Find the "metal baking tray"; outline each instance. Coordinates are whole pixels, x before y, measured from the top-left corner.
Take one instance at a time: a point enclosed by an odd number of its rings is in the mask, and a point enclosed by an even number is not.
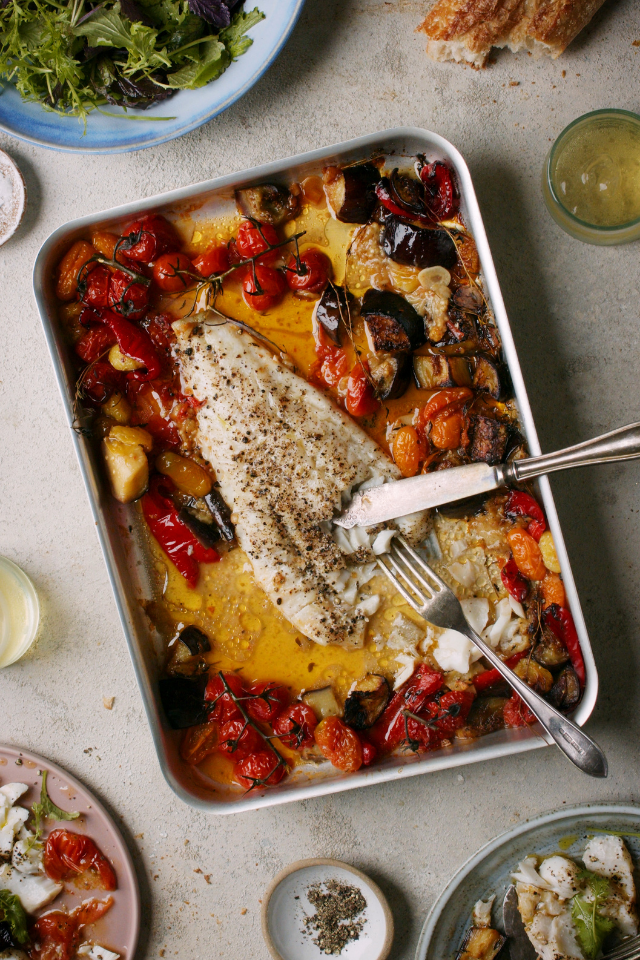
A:
[[[151,598],[152,580],[135,509],[118,504],[107,491],[101,467],[91,442],[74,429],[74,373],[69,349],[58,321],[53,288],[54,267],[74,240],[87,236],[92,228],[116,229],[145,213],[159,211],[183,225],[190,220],[210,218],[230,209],[234,189],[273,179],[301,179],[327,163],[350,163],[383,154],[410,157],[421,151],[431,159],[446,159],[456,170],[462,193],[462,213],[477,243],[485,286],[501,335],[527,442],[533,456],[541,452],[513,339],[469,170],[459,151],[441,136],[421,129],[403,127],[377,133],[159,195],[71,221],[56,229],[43,244],[34,266],[34,292],[117,605],[162,770],[169,785],[182,800],[200,810],[223,815],[336,792],[522,752],[546,745],[538,727],[501,730],[474,741],[413,758],[394,756],[356,774],[344,774],[325,764],[297,769],[276,787],[245,794],[211,786],[179,760],[177,734],[168,728],[159,703],[158,684],[161,662],[157,641],[140,602]],[[585,723],[595,706],[598,684],[597,671],[548,480],[543,476],[538,487],[553,534],[567,594],[583,650],[587,674],[585,694],[573,717],[580,726]]]

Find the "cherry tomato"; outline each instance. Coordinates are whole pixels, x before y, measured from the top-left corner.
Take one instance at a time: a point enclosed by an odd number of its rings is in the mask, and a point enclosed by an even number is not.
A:
[[[429,438],[435,447],[442,450],[456,449],[460,446],[462,434],[464,427],[464,418],[462,413],[458,409],[451,412],[446,408],[433,419]]]
[[[220,676],[217,674],[209,679],[204,696],[205,701],[214,702],[214,706],[209,715],[210,719],[223,723],[230,720],[243,718],[233,698],[228,692]],[[223,673],[227,685],[235,696],[239,699],[247,695],[241,679],[234,673]]]
[[[432,395],[427,403],[420,412],[418,419],[418,425],[423,428],[429,422],[440,412],[451,404],[456,404],[455,409],[460,406],[473,397],[473,391],[465,387],[457,387],[443,389]]]
[[[128,275],[121,271],[117,271],[111,275],[108,296],[108,304],[114,311],[131,320],[139,319],[144,316],[148,306],[148,289],[145,285],[134,280]]]
[[[243,717],[224,722],[220,729],[220,743],[219,748],[221,752],[228,754],[235,760],[239,761],[257,752],[264,746],[264,742],[255,729],[247,724]]]
[[[275,228],[269,225],[262,224],[258,227],[248,220],[244,220],[240,226],[235,241],[237,251],[241,258],[246,260],[268,249],[269,244],[274,245],[278,243],[279,239]],[[263,264],[272,263],[279,255],[279,250],[273,250],[260,257],[258,262]]]
[[[286,767],[272,751],[265,749],[252,754],[235,765],[234,774],[238,783],[248,789],[257,788],[263,786],[272,786],[278,783],[286,773]]]
[[[286,687],[270,682],[263,682],[252,685],[249,690],[250,699],[245,700],[245,707],[249,715],[253,719],[260,722],[270,722],[289,705],[290,697],[289,692]]]
[[[168,383],[158,380],[143,382],[126,380],[126,396],[133,409],[131,424],[144,426],[152,436],[166,446],[178,447],[182,444],[176,425],[168,416],[168,412],[172,408],[176,394],[174,389]]]
[[[347,355],[343,349],[335,349],[331,353],[326,355],[321,364],[319,372],[319,376],[327,386],[333,387],[337,386],[340,381],[349,371],[349,360]]]
[[[172,225],[163,217],[159,215],[152,215],[135,222],[128,226],[124,231],[122,236],[129,239],[120,247],[119,253],[123,254],[130,260],[147,264],[154,262],[160,256],[171,249],[175,249],[179,244],[179,239]]]
[[[298,274],[298,265],[294,255],[288,260],[286,275],[286,281],[291,290],[319,293],[323,290],[332,274],[332,265],[330,260],[324,253],[317,249],[311,248],[300,254],[300,260],[304,270]]]
[[[84,901],[70,913],[59,911],[50,911],[37,919],[32,930],[32,940],[35,944],[30,951],[30,956],[35,960],[72,960],[81,941],[80,927],[94,923],[102,917],[113,906],[113,898],[109,897],[103,900],[93,899]]]
[[[371,765],[377,757],[377,749],[371,742],[361,737],[362,759],[362,765],[367,766]]]
[[[191,766],[197,766],[208,756],[216,751],[219,741],[219,731],[216,723],[206,723],[186,729],[180,748],[180,757]]]
[[[504,586],[508,593],[521,603],[525,600],[530,588],[529,582],[523,577],[518,568],[512,555],[501,569],[501,579]]]
[[[314,739],[314,732],[318,724],[314,711],[307,704],[296,702],[280,713],[273,723],[273,731],[286,745],[293,749],[301,750],[313,743]]]
[[[340,718],[333,716],[324,719],[318,726],[315,732],[315,740],[322,753],[335,767],[346,772],[355,772],[362,766],[363,760],[361,743],[358,734],[344,723]]]
[[[148,313],[140,324],[148,333],[154,345],[158,350],[160,354],[164,353],[168,354],[175,342],[175,335],[171,326],[173,319],[169,314],[158,314]]]
[[[380,750],[388,751],[393,749],[406,737],[405,712],[418,713],[426,702],[442,687],[443,675],[426,664],[420,664],[411,676],[393,695],[381,717],[367,733]]]
[[[429,718],[435,722],[437,730],[445,734],[451,733],[464,725],[475,697],[472,692],[465,690],[454,690],[445,692],[437,699],[426,704],[422,712],[427,714]]]
[[[117,391],[124,392],[127,381],[124,374],[116,370],[106,361],[99,360],[87,369],[87,373],[82,378],[81,387],[83,396],[98,404],[103,404]]]
[[[417,475],[421,460],[426,456],[426,444],[422,442],[415,428],[409,425],[404,425],[397,433],[393,443],[393,457],[396,464],[405,478]]]
[[[403,737],[399,745],[414,753],[422,753],[427,752],[440,746],[441,738],[440,734],[431,724],[430,718],[427,716],[417,720],[413,717],[403,717],[404,723]]]
[[[81,338],[76,344],[74,348],[79,357],[86,363],[90,364],[99,359],[116,341],[115,335],[105,326],[91,327]]]
[[[559,607],[567,607],[565,588],[562,580],[558,574],[548,571],[545,576],[541,584],[541,588],[543,599],[543,607],[547,607],[556,603]]]
[[[108,300],[111,276],[110,270],[103,266],[96,266],[87,277],[85,283],[85,289],[81,298],[82,302],[94,308],[100,309],[107,308],[109,304]]]
[[[540,581],[544,579],[547,572],[539,545],[535,540],[525,529],[515,527],[506,534],[506,538],[512,551],[515,562],[521,574],[530,580]]]
[[[363,417],[372,414],[379,408],[380,404],[375,397],[374,391],[365,371],[359,363],[350,372],[347,386],[346,405],[347,411],[354,417]]]
[[[72,832],[66,829],[56,829],[47,837],[44,853],[44,869],[48,876],[56,882],[71,879],[90,870],[98,874],[102,887],[107,890],[115,890],[117,886],[116,875],[110,863],[90,837]]]
[[[192,262],[195,269],[204,277],[208,277],[225,271],[229,265],[229,255],[228,248],[224,245],[216,245],[207,252],[196,257]]]
[[[192,284],[193,264],[186,255],[178,252],[162,254],[154,263],[153,272],[153,278],[155,282],[163,291],[170,292],[182,291]]]
[[[280,300],[286,289],[286,282],[280,272],[258,262],[255,267],[255,278],[253,268],[249,267],[243,282],[243,299],[248,306],[258,311],[265,311],[276,305]]]
[[[526,705],[516,693],[513,693],[511,697],[505,704],[503,713],[505,725],[511,727],[517,727],[526,726],[535,722],[536,718]]]

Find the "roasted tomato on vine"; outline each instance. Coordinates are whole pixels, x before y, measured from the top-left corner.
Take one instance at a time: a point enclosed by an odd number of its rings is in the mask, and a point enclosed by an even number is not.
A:
[[[226,245],[216,245],[207,252],[196,257],[192,262],[194,269],[204,277],[207,277],[224,272],[229,266],[229,253]]]
[[[272,786],[278,784],[288,770],[286,766],[271,750],[265,749],[252,754],[235,765],[234,772],[236,779],[240,785],[248,789],[258,788],[264,786]]]
[[[47,837],[44,853],[44,868],[48,876],[56,882],[72,879],[89,871],[95,873],[103,889],[108,890],[115,890],[117,886],[116,875],[110,863],[91,838],[65,829],[56,829]]]
[[[123,254],[130,260],[149,265],[166,252],[179,246],[179,239],[172,225],[162,215],[151,215],[133,223],[126,228],[122,234],[124,241],[120,246],[118,252]]]
[[[290,697],[287,687],[271,682],[263,682],[252,685],[249,690],[249,697],[244,704],[248,714],[253,719],[260,722],[271,722],[289,705]]]
[[[349,376],[347,385],[346,406],[348,412],[354,417],[363,417],[372,414],[381,406],[375,396],[374,389],[365,371],[361,365],[357,364],[352,370]]]
[[[81,390],[83,396],[98,404],[104,403],[117,391],[121,392],[125,389],[126,379],[124,374],[115,370],[107,361],[99,360],[88,368],[81,381]]]
[[[107,308],[109,305],[109,292],[111,277],[110,271],[105,266],[97,266],[87,275],[81,278],[81,289],[84,288],[80,299],[83,303],[95,309]]]
[[[102,326],[90,328],[75,345],[75,351],[78,355],[85,363],[90,364],[99,359],[116,342],[116,338],[109,328]]]
[[[427,703],[423,711],[433,722],[437,731],[445,735],[453,732],[464,725],[474,700],[474,694],[467,690],[449,690],[434,700]]]
[[[186,729],[180,748],[180,757],[191,766],[197,766],[208,756],[217,750],[219,742],[219,732],[216,723],[205,723]]]
[[[193,264],[186,255],[178,252],[162,254],[154,263],[153,272],[153,278],[158,287],[165,292],[176,292],[183,291],[189,286],[193,284]]]
[[[232,759],[239,761],[259,751],[264,742],[256,730],[252,727],[242,718],[237,718],[223,723],[220,729],[220,740],[219,747],[220,751],[230,755]]]
[[[286,289],[286,282],[280,272],[258,262],[254,268],[248,267],[243,283],[243,299],[248,306],[258,311],[265,311],[276,305],[281,299]]]
[[[299,264],[294,255],[289,259],[286,270],[286,281],[291,290],[298,291],[303,291],[311,293],[321,293],[332,275],[332,265],[330,259],[318,249],[312,248],[300,253]]]
[[[277,716],[273,724],[274,733],[279,737],[282,742],[291,748],[301,750],[314,742],[314,733],[318,723],[315,713],[308,705],[299,702],[293,704]]]
[[[269,246],[273,246],[279,243],[278,235],[274,227],[264,224],[257,225],[246,219],[240,226],[236,238],[235,243],[239,256],[245,260],[267,251],[257,262],[264,264],[272,263],[279,255],[279,249],[269,250]]]
[[[247,696],[242,680],[234,673],[223,673],[224,680],[217,674],[209,679],[204,696],[205,701],[213,703],[213,707],[209,715],[209,719],[223,723],[229,720],[242,718],[241,713],[232,695],[228,692],[227,687],[231,690],[234,696],[239,699]]]
[[[111,275],[108,293],[108,306],[116,312],[129,319],[134,320],[142,318],[148,307],[148,289],[146,285],[137,281],[122,271],[116,271]]]
[[[324,719],[318,726],[315,732],[315,740],[323,755],[337,768],[346,772],[355,772],[362,766],[363,760],[362,746],[358,734],[344,723],[339,717],[331,716]]]

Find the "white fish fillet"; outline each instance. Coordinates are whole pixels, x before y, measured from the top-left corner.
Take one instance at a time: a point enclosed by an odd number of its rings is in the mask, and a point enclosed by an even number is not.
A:
[[[347,566],[347,558],[330,533],[330,520],[342,507],[342,493],[372,478],[399,479],[399,471],[373,440],[325,395],[289,369],[263,345],[231,323],[209,314],[198,316],[197,321],[177,321],[174,326],[178,339],[176,353],[180,366],[183,392],[204,402],[198,411],[198,441],[202,454],[215,468],[223,497],[233,510],[238,541],[251,560],[256,580],[293,625],[316,643],[360,646],[364,642],[365,614],[340,597],[336,575]],[[426,535],[428,522],[424,514],[395,521],[399,529],[415,543]],[[374,558],[365,536],[365,545],[348,559],[352,563]]]

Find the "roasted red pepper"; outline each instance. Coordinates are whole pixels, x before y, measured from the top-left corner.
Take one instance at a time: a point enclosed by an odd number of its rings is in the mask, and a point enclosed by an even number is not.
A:
[[[376,195],[381,204],[391,213],[404,219],[426,227],[433,228],[434,224],[434,217],[421,215],[402,204],[398,200],[391,192],[389,180],[385,177],[380,180],[377,184],[375,190]]]
[[[576,627],[570,611],[556,604],[552,604],[544,610],[542,615],[544,623],[563,644],[569,653],[571,663],[582,686],[584,686],[586,679],[586,671]]]
[[[56,882],[72,879],[88,871],[96,873],[103,889],[113,891],[117,886],[116,875],[110,863],[90,837],[72,832],[66,829],[55,829],[48,837],[46,841],[43,861],[46,874]]]
[[[98,404],[104,403],[112,396],[115,391],[124,391],[126,379],[124,374],[116,370],[106,361],[99,360],[87,369],[86,374],[82,377],[81,388],[83,396]]]
[[[459,204],[459,194],[453,173],[447,165],[439,160],[429,164],[424,164],[420,169],[420,178],[426,186],[426,204],[430,211],[437,220],[442,220],[451,217],[457,211]]]
[[[465,723],[475,697],[474,693],[469,690],[450,690],[426,704],[421,713],[422,716],[426,716],[434,724],[437,731],[445,736],[462,727]]]
[[[547,528],[546,518],[542,509],[534,497],[525,492],[512,490],[505,505],[505,516],[510,519],[515,519],[519,517],[530,517],[530,522],[526,531],[538,542]]]
[[[479,674],[473,678],[473,683],[478,693],[482,692],[501,682],[504,682],[502,675],[497,669],[490,669]],[[520,660],[529,655],[529,651],[523,651],[513,655],[505,661],[505,665],[512,669],[515,667]]]
[[[90,364],[99,359],[106,351],[111,346],[116,342],[116,338],[110,329],[104,326],[90,328],[82,337],[75,346],[75,351],[78,355],[85,363]]]
[[[502,583],[509,594],[521,603],[525,600],[529,590],[529,581],[521,574],[512,555],[502,569],[501,574]]]
[[[167,480],[156,475],[152,479],[149,491],[141,498],[143,513],[152,534],[178,570],[192,588],[196,587],[199,577],[199,563],[214,563],[221,559],[216,549],[204,547],[187,526],[180,520],[178,512],[168,494],[171,488]]]
[[[101,311],[101,318],[114,335],[122,353],[144,365],[145,369],[132,371],[129,375],[130,379],[147,381],[157,378],[161,372],[161,362],[148,333],[128,320],[111,311]]]
[[[377,748],[387,751],[393,750],[406,736],[405,718],[404,711],[418,713],[429,698],[441,688],[443,681],[442,673],[432,670],[427,664],[419,664],[413,675],[392,697],[380,719],[369,731],[370,738]]]

